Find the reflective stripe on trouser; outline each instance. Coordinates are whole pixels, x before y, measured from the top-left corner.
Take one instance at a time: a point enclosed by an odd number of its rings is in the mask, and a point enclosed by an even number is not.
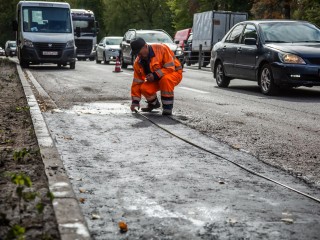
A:
[[[161,96],[161,98],[163,109],[165,109],[172,110],[173,106],[174,99],[173,95],[172,97],[169,97]]]
[[[168,74],[164,75],[159,81],[151,82],[145,82],[141,84],[140,90],[142,95],[149,101],[149,100],[153,100],[156,96],[157,91],[161,90],[161,96],[168,97],[173,97],[174,87],[179,84],[182,78],[182,70]]]
[[[182,71],[178,71],[180,72],[175,72],[169,75],[166,75],[160,79],[160,83],[159,81],[161,92],[161,97],[162,105],[164,110],[171,110],[173,109],[174,97],[174,87],[179,84],[182,78]]]

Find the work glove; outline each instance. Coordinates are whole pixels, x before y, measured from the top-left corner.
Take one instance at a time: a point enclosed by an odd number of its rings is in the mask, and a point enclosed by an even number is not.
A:
[[[139,111],[140,107],[140,104],[138,103],[132,103],[130,107],[131,111],[133,112],[137,111],[137,108]]]
[[[146,75],[146,79],[148,82],[152,82],[155,81],[154,76],[151,72],[150,74]]]

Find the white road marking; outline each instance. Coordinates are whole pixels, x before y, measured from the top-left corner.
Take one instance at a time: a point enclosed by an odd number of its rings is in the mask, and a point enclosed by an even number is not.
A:
[[[199,90],[191,88],[185,87],[178,87],[185,90],[187,90],[195,92],[202,93],[206,94],[210,92],[208,92]]]
[[[191,71],[195,72],[208,73],[212,74],[211,69],[212,68],[198,69],[185,68],[184,71],[186,72]]]

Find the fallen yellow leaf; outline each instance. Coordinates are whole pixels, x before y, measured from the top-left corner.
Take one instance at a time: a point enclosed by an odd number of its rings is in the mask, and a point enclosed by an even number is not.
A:
[[[124,233],[128,231],[128,229],[127,225],[124,221],[120,221],[118,224],[121,232]]]

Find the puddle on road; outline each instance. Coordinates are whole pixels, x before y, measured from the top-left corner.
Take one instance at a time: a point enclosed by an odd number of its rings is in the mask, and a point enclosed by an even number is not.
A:
[[[114,114],[112,115],[122,114],[126,114],[131,113],[130,109],[128,104],[122,103],[99,103],[95,102],[97,103],[89,103],[82,105],[77,105],[68,110],[58,109],[52,110],[55,112],[63,112],[73,114],[78,114],[82,115],[82,114],[103,115],[107,115]]]

